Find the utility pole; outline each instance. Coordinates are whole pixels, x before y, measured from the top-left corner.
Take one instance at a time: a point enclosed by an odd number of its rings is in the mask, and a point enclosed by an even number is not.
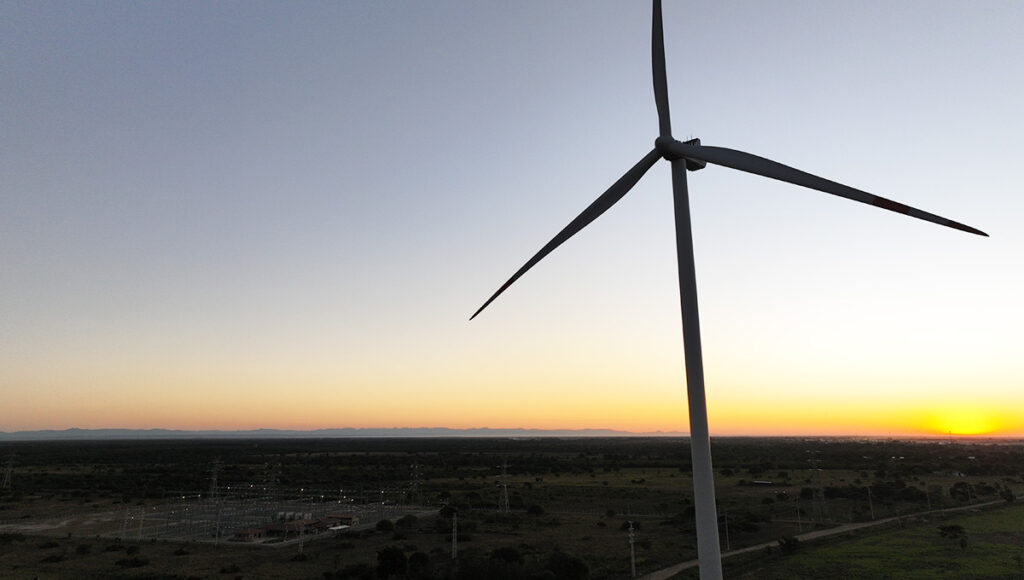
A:
[[[499,501],[499,511],[507,513],[510,511],[509,503],[507,469],[507,460],[503,460],[500,482],[501,493]]]
[[[870,485],[867,489],[868,500],[870,513],[871,515],[871,519],[874,520],[875,518],[875,513],[873,507],[872,498],[871,496]]]
[[[812,505],[817,513],[819,521],[823,522],[829,519],[824,490],[824,485],[822,479],[822,470],[820,467],[821,462],[819,450],[813,450],[810,461],[816,477],[817,485],[814,491]]]
[[[218,498],[215,505],[216,507],[215,528],[215,545],[220,546],[221,526],[221,504]]]
[[[729,535],[728,518],[728,514],[727,509],[723,507],[724,519],[724,530],[726,546],[726,552],[731,550]]]
[[[635,578],[636,576],[635,550],[634,546],[635,540],[635,530],[632,521],[629,521],[628,536],[630,548],[631,568],[631,578]]]
[[[451,547],[452,561],[457,560],[458,547],[457,544],[457,511],[453,512],[452,525],[452,534]]]

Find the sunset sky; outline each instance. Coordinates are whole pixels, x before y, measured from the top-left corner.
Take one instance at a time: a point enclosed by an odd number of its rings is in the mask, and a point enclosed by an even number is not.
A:
[[[658,128],[651,85],[650,7],[646,2],[581,0],[562,2],[2,2],[0,15],[0,431],[81,428],[209,429],[375,427],[607,428],[634,431],[688,431],[669,170],[660,163],[612,210],[533,269],[472,323],[467,319],[517,268],[651,148]],[[674,136],[744,150],[977,227],[992,236],[982,238],[800,188],[715,166],[689,175],[711,435],[871,435],[986,434],[1024,437],[1024,23],[1024,4],[1015,1],[666,2],[664,20]]]

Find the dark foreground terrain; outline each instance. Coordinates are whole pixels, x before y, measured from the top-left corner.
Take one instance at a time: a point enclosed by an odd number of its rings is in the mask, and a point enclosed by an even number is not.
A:
[[[0,444],[5,489],[0,489],[0,578],[402,578],[583,579],[630,578],[632,552],[638,576],[696,558],[688,442],[678,438],[450,439],[341,439],[24,442]],[[1024,523],[1012,501],[1024,490],[1024,444],[1001,442],[907,441],[780,438],[721,438],[713,440],[723,551],[761,545],[756,551],[725,559],[727,577],[785,577],[787,568],[806,577],[836,577],[846,553],[867,571],[864,577],[886,577],[884,553],[874,568],[856,544],[895,531],[916,541],[900,548],[900,577],[933,577],[913,574],[914,552],[959,559],[932,566],[959,566],[956,577],[1024,578],[1014,566],[1024,532]],[[881,520],[887,523],[810,541],[804,533]],[[989,522],[974,532],[958,518],[1006,512]],[[981,546],[998,545],[1001,537],[1018,551],[988,556]],[[996,558],[987,575],[971,576],[971,569]],[[834,550],[831,556],[815,558],[819,550]],[[941,512],[966,505],[968,512]],[[681,577],[696,577],[695,570],[684,570]]]

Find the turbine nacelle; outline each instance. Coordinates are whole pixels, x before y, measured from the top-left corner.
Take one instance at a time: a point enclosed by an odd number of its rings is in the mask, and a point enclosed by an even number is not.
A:
[[[670,136],[659,136],[655,141],[655,148],[662,158],[670,162],[680,159],[685,159],[686,163],[686,169],[690,171],[696,171],[706,167],[707,162],[700,159],[688,157],[680,151],[680,146],[700,146],[700,139],[696,138],[681,142]]]

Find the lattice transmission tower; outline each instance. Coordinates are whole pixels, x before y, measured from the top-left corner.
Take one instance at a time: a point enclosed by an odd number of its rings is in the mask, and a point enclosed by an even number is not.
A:
[[[507,460],[503,460],[501,468],[501,474],[499,482],[499,486],[501,490],[498,507],[499,511],[507,513],[510,509],[508,491]]]
[[[411,477],[409,497],[409,503],[413,505],[418,505],[420,501],[421,491],[421,474],[419,462],[415,462],[410,466],[411,472]]]
[[[216,500],[218,496],[218,477],[221,470],[222,464],[221,460],[218,458],[213,461],[211,469],[211,482],[209,494],[209,500]]]
[[[14,454],[12,453],[5,464],[3,472],[3,477],[0,481],[0,490],[8,490],[12,489],[12,479],[14,459]]]

